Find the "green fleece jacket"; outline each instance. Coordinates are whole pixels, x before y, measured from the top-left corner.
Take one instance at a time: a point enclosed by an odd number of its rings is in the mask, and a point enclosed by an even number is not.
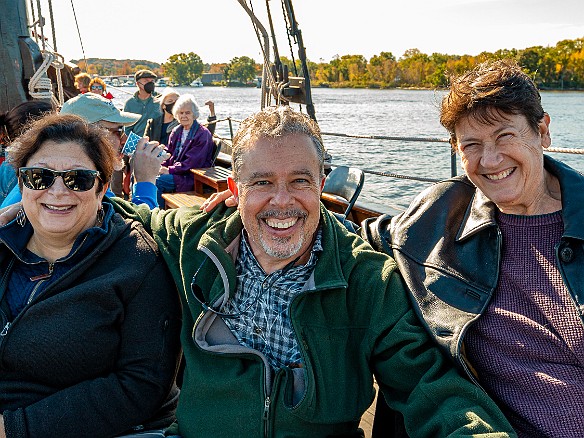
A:
[[[193,295],[191,284],[197,271],[195,288],[199,288],[203,301],[217,304],[235,292],[236,274],[235,262],[242,222],[238,212],[220,207],[209,215],[196,208],[160,211],[119,203],[116,208],[127,215],[137,215],[154,236],[182,293],[183,309],[183,325],[181,337],[186,363],[185,375],[177,412],[178,430],[183,437],[310,437],[355,436],[360,418],[374,398],[374,376],[390,406],[403,413],[410,437],[499,437],[516,436],[498,408],[483,392],[463,377],[433,344],[414,313],[393,259],[375,251],[356,235],[351,234],[322,206],[323,251],[304,291],[292,301],[290,312],[294,330],[299,341],[304,367],[271,372],[264,357],[255,350],[239,345],[221,318],[203,308]]]

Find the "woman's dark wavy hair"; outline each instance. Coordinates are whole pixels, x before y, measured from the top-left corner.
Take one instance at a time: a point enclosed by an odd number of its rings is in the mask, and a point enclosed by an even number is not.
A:
[[[470,116],[482,122],[490,124],[505,114],[514,115],[520,114],[525,116],[531,128],[537,131],[539,123],[545,114],[541,104],[541,96],[532,79],[525,73],[521,69],[517,62],[509,59],[483,62],[472,70],[457,77],[451,77],[451,83],[449,93],[442,99],[440,120],[441,124],[448,130],[452,147],[455,148],[456,140],[454,131],[456,123],[462,118]]]
[[[86,123],[80,116],[69,114],[50,114],[33,123],[17,140],[13,142],[9,149],[12,165],[16,168],[25,167],[30,159],[41,147],[47,141],[58,143],[72,142],[78,144],[85,152],[100,173],[99,183],[97,187],[98,192],[102,190],[104,183],[109,182],[112,176],[115,158],[114,148],[105,131],[97,126]],[[22,180],[18,181],[22,189]]]
[[[42,117],[45,115],[54,111],[54,107],[50,102],[37,100],[34,100],[21,103],[5,113],[0,114],[0,132],[5,132],[8,137],[8,143],[14,141],[26,128],[29,123]]]

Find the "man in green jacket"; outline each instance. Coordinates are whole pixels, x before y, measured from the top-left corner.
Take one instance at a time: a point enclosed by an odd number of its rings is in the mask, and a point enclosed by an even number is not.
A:
[[[430,340],[412,308],[393,259],[375,251],[356,235],[349,233],[319,202],[324,180],[323,164],[324,150],[318,128],[309,118],[286,107],[264,110],[243,122],[233,142],[233,177],[228,184],[239,203],[237,211],[221,206],[208,215],[197,208],[159,211],[118,202],[118,211],[141,220],[154,236],[180,290],[183,303],[182,342],[186,364],[177,415],[177,433],[184,437],[360,437],[359,419],[374,399],[374,376],[389,405],[402,413],[410,437],[501,437],[516,436],[500,411],[487,395],[461,376]]]

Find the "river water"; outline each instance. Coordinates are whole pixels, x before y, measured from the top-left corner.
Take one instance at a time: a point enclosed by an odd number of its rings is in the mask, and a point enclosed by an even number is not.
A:
[[[370,135],[400,137],[447,138],[446,132],[439,122],[439,105],[443,92],[428,90],[385,90],[316,88],[313,92],[317,118],[322,132],[356,135]],[[391,141],[336,137],[322,136],[326,147],[333,157],[333,164],[353,166],[368,170],[439,179],[450,177],[450,149],[447,143]],[[553,146],[567,148],[584,148],[582,130],[584,126],[584,93],[574,92],[542,92],[543,107],[550,115]],[[260,90],[255,88],[204,87],[200,88],[176,88],[180,94],[192,93],[201,107],[201,121],[209,114],[203,103],[213,99],[218,119],[230,117],[234,120],[241,120],[250,114],[259,110]],[[430,183],[365,174],[365,186],[359,201],[377,205],[382,211],[385,205],[403,210],[415,196]],[[584,172],[584,159],[581,155],[551,154],[579,170]],[[125,87],[117,90],[109,89],[115,97],[114,102],[120,107],[136,88]],[[230,137],[228,122],[218,124],[216,132],[219,136]],[[232,128],[237,129],[238,123],[234,122]]]

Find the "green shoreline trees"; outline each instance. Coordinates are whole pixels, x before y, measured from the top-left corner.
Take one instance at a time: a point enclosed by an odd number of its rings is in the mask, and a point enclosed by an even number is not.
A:
[[[524,49],[502,49],[493,53],[485,52],[475,56],[467,55],[452,55],[436,53],[428,55],[414,48],[406,51],[399,59],[390,52],[382,52],[368,60],[363,55],[349,55],[335,56],[330,62],[308,62],[313,86],[377,88],[438,88],[447,86],[449,73],[459,74],[488,59],[511,58],[516,59],[526,72],[532,76],[540,89],[555,90],[584,90],[584,37],[573,40],[562,40],[552,47],[535,46]],[[228,64],[204,64],[198,55],[192,53],[173,55],[166,62],[153,70],[163,76],[169,76],[174,83],[185,84],[191,83],[186,78],[199,77],[202,72],[220,72],[225,74],[225,80],[236,79],[243,81],[252,79],[255,65],[255,74],[259,75],[262,67],[246,56],[233,58]],[[126,74],[134,62],[110,60],[107,64],[98,59],[88,59],[87,72],[101,75]],[[282,61],[288,65],[290,72],[295,72],[290,59],[282,57]],[[148,65],[148,61],[140,61],[140,64]],[[186,58],[197,62],[188,63]]]

